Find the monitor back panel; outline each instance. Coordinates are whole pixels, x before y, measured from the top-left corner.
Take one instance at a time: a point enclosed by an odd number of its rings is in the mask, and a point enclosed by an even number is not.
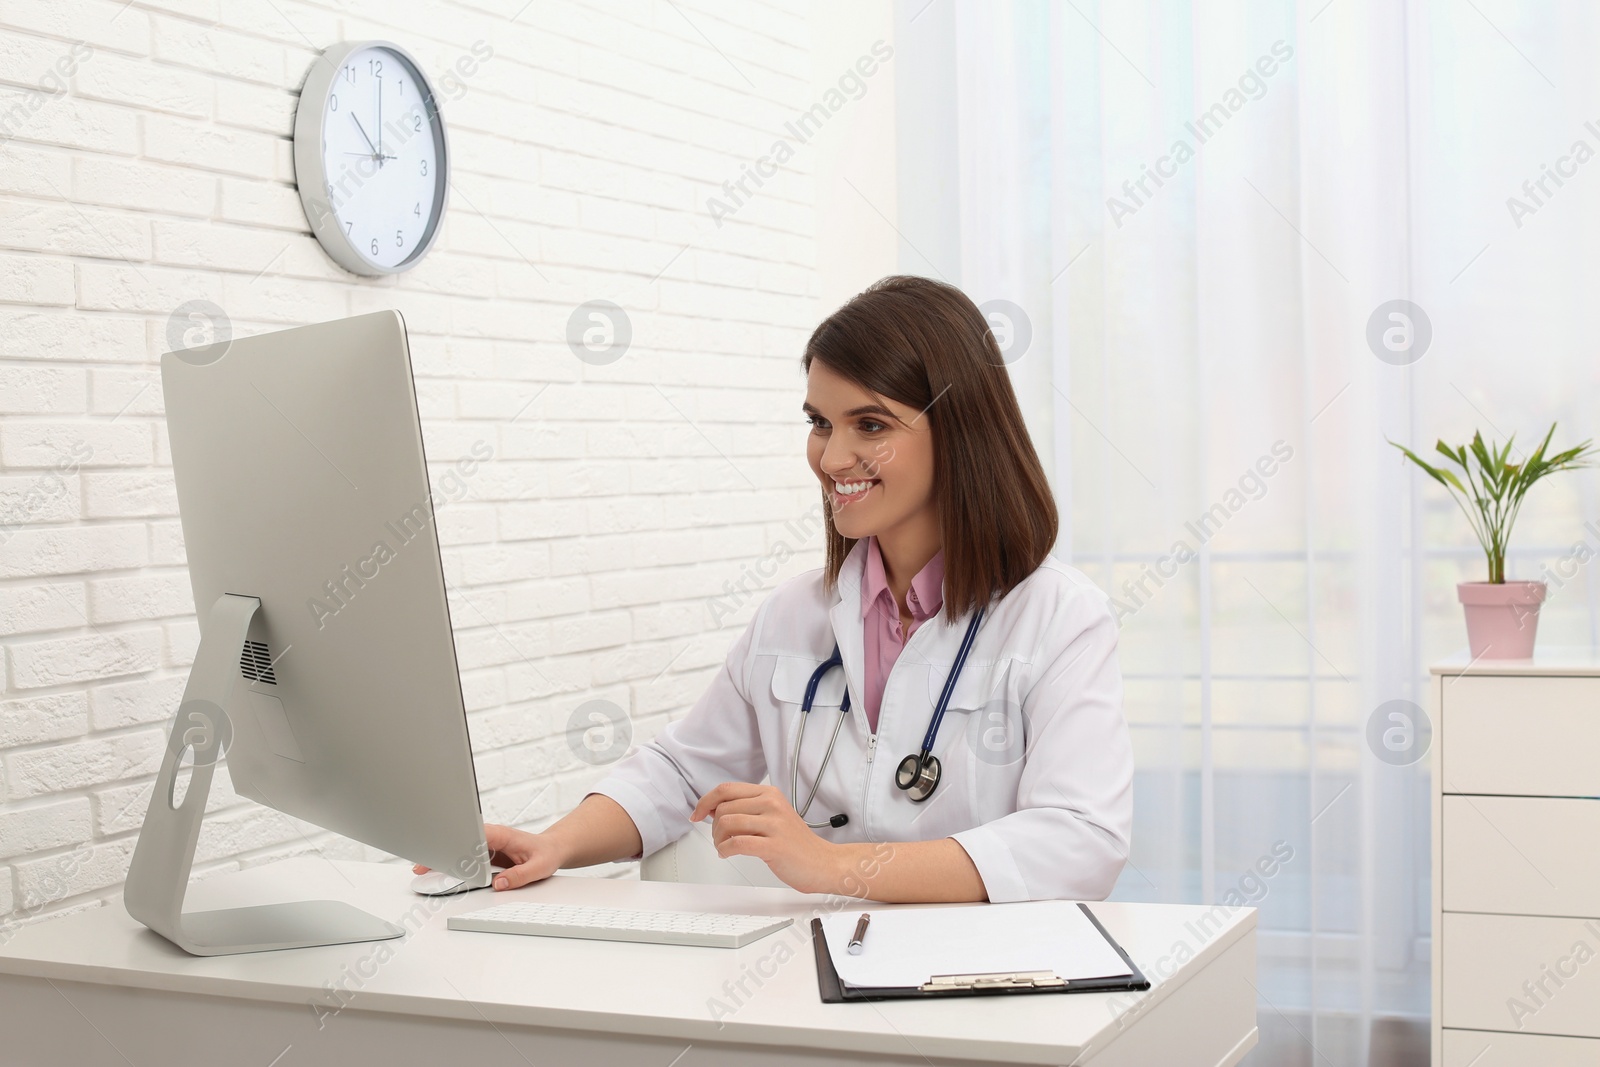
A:
[[[429,866],[463,873],[482,846],[482,824],[404,326],[397,312],[380,312],[163,356],[162,374],[176,483],[196,608],[203,629],[211,605],[225,593],[259,597],[262,606],[240,659],[227,760],[236,791],[271,807]]]

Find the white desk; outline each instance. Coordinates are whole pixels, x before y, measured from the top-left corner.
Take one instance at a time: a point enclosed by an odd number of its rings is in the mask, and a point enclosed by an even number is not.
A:
[[[0,1059],[7,1067],[214,1064],[286,1067],[380,1063],[598,1064],[625,1067],[731,1067],[752,1064],[1092,1063],[1098,1067],[1234,1065],[1256,1043],[1255,912],[1207,908],[1103,903],[1092,909],[1155,984],[1145,994],[1046,994],[823,1005],[818,996],[808,919],[838,902],[778,889],[559,877],[510,893],[419,899],[406,890],[410,871],[398,866],[302,858],[206,880],[190,889],[190,907],[196,910],[311,898],[342,899],[414,930],[404,940],[211,958],[190,957],[130,919],[119,903],[23,927],[0,948]],[[796,926],[734,951],[448,931],[446,917],[513,898],[649,909],[792,914]]]

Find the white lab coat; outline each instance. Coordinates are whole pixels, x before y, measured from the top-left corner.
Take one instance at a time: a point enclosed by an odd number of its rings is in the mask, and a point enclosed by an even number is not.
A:
[[[937,615],[919,625],[893,665],[882,695],[877,735],[870,734],[862,706],[864,659],[860,602],[866,550],[864,538],[849,553],[833,591],[824,591],[821,568],[787,579],[762,603],[709,687],[688,713],[622,759],[593,790],[617,801],[637,824],[646,856],[690,831],[689,815],[700,797],[721,782],[769,780],[789,796],[792,753],[807,681],[838,643],[845,669],[830,669],[818,689],[799,760],[798,804],[809,791],[837,720],[847,676],[852,706],[806,819],[816,823],[845,812],[847,825],[815,831],[837,843],[956,839],[972,859],[993,902],[1051,898],[1097,900],[1109,894],[1130,853],[1133,760],[1116,657],[1117,627],[1104,594],[1079,572],[1050,558],[987,612],[950,700],[933,752],[943,763],[941,782],[929,800],[916,804],[893,781],[897,762],[918,750],[971,616],[950,625]]]

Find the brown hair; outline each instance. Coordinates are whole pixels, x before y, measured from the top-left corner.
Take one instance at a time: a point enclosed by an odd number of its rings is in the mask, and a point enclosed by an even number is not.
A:
[[[1006,594],[1039,567],[1056,540],[1060,520],[1047,479],[1026,429],[1003,356],[985,318],[967,295],[950,285],[913,275],[884,277],[844,304],[817,327],[807,344],[802,366],[808,374],[814,359],[870,393],[925,411],[933,434],[934,492],[940,519],[945,580],[943,612],[948,623]],[[837,532],[823,488],[827,549],[825,588],[831,588],[854,542]]]

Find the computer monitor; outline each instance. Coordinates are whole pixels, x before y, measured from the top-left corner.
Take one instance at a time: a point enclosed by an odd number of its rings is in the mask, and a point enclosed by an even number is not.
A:
[[[161,362],[168,432],[201,642],[124,890],[129,913],[192,953],[213,954],[398,937],[402,929],[337,902],[296,902],[249,909],[182,913],[182,901],[213,766],[224,747],[234,789],[247,798],[376,847],[487,886],[490,873],[404,323],[398,312],[386,311],[170,353]],[[188,793],[174,806],[171,793],[192,756]]]

